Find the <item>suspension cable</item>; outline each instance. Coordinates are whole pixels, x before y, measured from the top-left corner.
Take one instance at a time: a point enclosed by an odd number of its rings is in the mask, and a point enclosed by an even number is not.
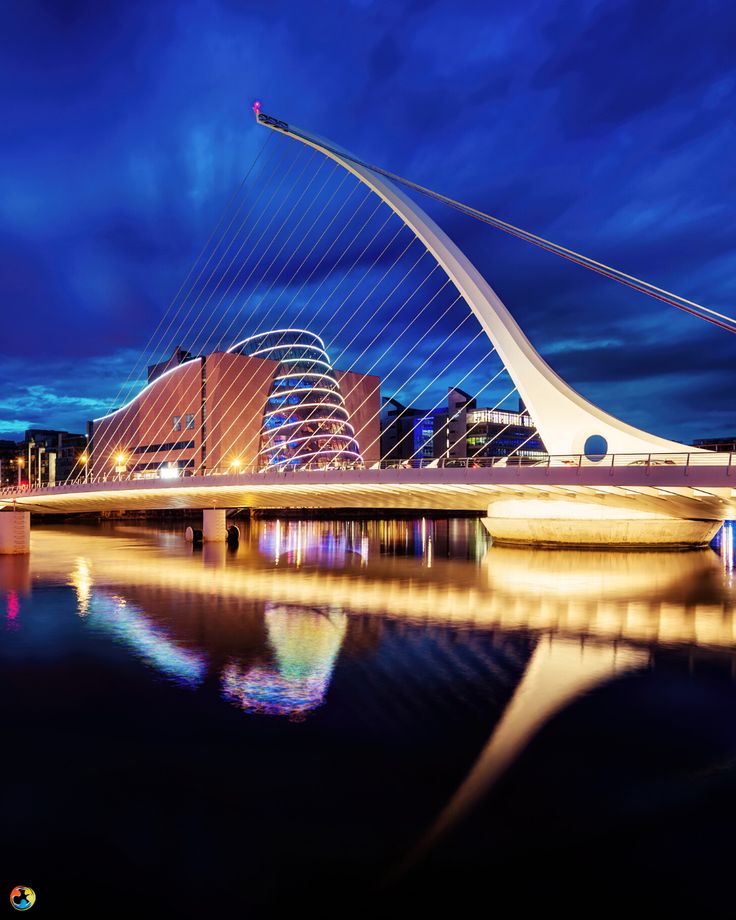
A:
[[[324,143],[320,138],[319,147],[341,159],[363,168],[452,208],[462,213],[539,247],[588,269],[699,318],[729,332],[736,334],[736,319],[692,301],[539,236],[473,207],[451,198],[374,164],[369,163],[343,150]],[[288,124],[258,112],[257,121],[284,133],[296,135],[309,143],[316,143],[309,135]]]

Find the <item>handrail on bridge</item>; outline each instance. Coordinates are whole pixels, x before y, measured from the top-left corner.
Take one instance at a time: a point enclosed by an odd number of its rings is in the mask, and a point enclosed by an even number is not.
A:
[[[734,452],[699,451],[695,452],[648,454],[614,454],[588,455],[582,454],[535,456],[510,455],[501,457],[444,458],[384,459],[367,466],[347,463],[320,465],[305,464],[295,467],[285,464],[264,468],[253,465],[246,467],[215,467],[197,475],[206,477],[248,475],[270,473],[298,475],[317,471],[338,470],[352,471],[454,468],[479,469],[536,467],[548,470],[567,467],[576,469],[609,468],[611,476],[616,467],[643,467],[649,473],[653,467],[670,466],[683,467],[686,476],[692,466],[726,466],[726,476],[731,476],[736,465]],[[192,476],[186,469],[175,470],[176,475],[171,475],[172,467],[157,470],[141,471],[75,479],[53,484],[22,484],[0,488],[0,496],[24,495],[41,490],[63,490],[80,486],[123,481],[138,483],[155,480],[172,484]]]

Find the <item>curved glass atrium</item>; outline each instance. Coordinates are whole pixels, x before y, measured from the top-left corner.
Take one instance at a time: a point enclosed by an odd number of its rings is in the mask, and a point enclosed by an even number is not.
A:
[[[260,468],[314,468],[362,466],[363,462],[340,388],[321,337],[305,330],[285,329],[255,335],[232,346],[230,352],[278,361],[264,410],[258,457]]]

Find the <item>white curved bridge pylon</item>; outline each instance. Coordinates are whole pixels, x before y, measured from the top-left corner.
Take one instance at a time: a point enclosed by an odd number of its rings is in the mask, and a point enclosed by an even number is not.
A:
[[[603,411],[580,395],[553,371],[534,348],[501,300],[485,279],[458,247],[430,217],[392,183],[356,162],[353,156],[325,139],[259,112],[256,117],[259,123],[315,149],[354,175],[385,202],[427,248],[463,297],[490,339],[531,415],[548,452],[553,455],[588,453],[601,460],[606,453],[680,453],[694,449],[636,428]],[[586,442],[597,444],[586,449]]]

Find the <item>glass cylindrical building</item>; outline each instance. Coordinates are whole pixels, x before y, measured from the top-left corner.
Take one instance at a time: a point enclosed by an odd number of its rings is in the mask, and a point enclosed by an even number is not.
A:
[[[232,346],[228,351],[278,362],[263,413],[258,460],[260,468],[308,468],[362,466],[363,462],[341,391],[322,339],[314,333],[297,329],[284,329],[254,335]]]

